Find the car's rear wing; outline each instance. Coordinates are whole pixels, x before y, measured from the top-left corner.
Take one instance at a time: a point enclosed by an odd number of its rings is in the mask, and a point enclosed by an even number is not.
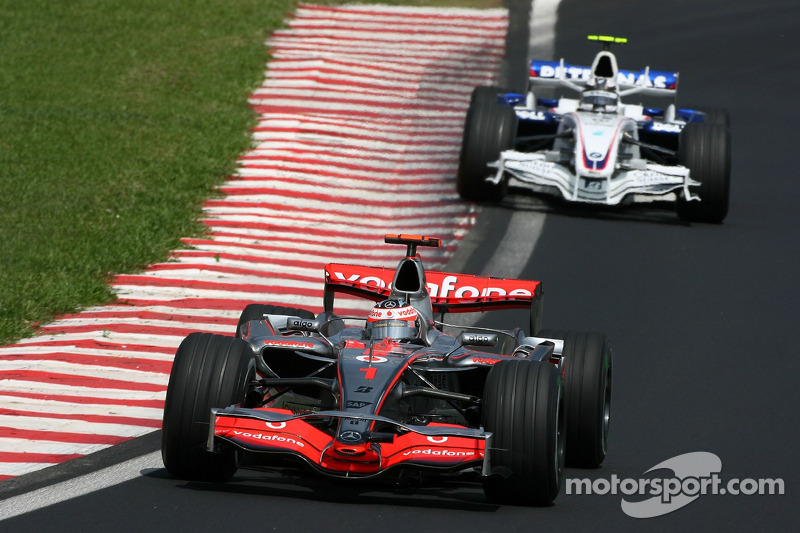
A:
[[[626,96],[634,93],[660,97],[676,97],[679,73],[670,71],[652,70],[647,67],[639,71],[629,70],[618,70],[615,80],[620,91],[620,96]],[[566,64],[562,58],[560,61],[552,61],[532,60],[530,70],[530,82],[534,85],[558,85],[580,91],[591,78],[593,73],[591,67]]]
[[[470,312],[497,309],[531,309],[541,305],[542,287],[541,282],[447,273],[435,271],[425,271],[426,286],[434,313]],[[325,311],[333,311],[334,293],[344,293],[375,301],[383,300],[390,296],[396,270],[391,268],[362,266],[342,264],[327,264],[325,271]]]

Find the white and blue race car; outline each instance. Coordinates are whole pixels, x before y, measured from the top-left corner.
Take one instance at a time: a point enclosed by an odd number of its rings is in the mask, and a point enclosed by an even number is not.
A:
[[[588,36],[605,44],[590,67],[573,66],[561,61],[531,61],[528,94],[511,93],[496,87],[479,87],[474,90],[466,120],[457,180],[459,194],[465,199],[476,201],[499,201],[508,193],[509,184],[559,196],[568,201],[611,206],[641,201],[675,200],[678,216],[685,221],[720,223],[727,215],[730,177],[730,138],[728,112],[719,109],[697,110],[676,108],[678,72],[652,70],[648,67],[640,71],[618,70],[616,56],[608,49],[612,43],[625,43],[625,39],[603,36]],[[649,101],[666,98],[671,101],[663,108],[621,102],[635,95]],[[543,98],[535,95],[540,89],[551,90],[566,89],[578,93],[578,98],[563,97]]]

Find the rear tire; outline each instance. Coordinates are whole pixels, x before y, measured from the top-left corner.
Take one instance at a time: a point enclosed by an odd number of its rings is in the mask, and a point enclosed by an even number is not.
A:
[[[543,330],[539,336],[549,338],[564,339],[564,347],[562,355],[564,361],[564,392],[566,419],[566,465],[571,467],[588,468],[596,468],[601,465],[607,454],[611,412],[612,376],[612,356],[610,344],[604,334],[598,333],[552,330]]]
[[[523,360],[511,360],[498,362],[488,373],[484,391],[483,424],[485,429],[492,433],[490,449],[486,449],[492,470],[483,482],[485,496],[494,503],[543,506],[552,504],[559,492],[563,478],[564,454],[564,424],[561,381],[556,369],[552,364]]]
[[[676,208],[678,216],[684,221],[693,222],[718,223],[723,221],[728,212],[731,166],[730,143],[730,134],[727,124],[727,114],[709,112],[708,121],[703,123],[687,123],[680,135],[678,155],[678,163],[690,169],[690,177],[702,184],[691,190],[700,197],[700,201],[688,201],[681,195],[678,199]]]
[[[209,432],[210,409],[216,407],[221,408],[243,403],[249,382],[255,378],[255,360],[248,344],[240,339],[207,333],[192,333],[186,337],[177,350],[167,389],[162,428],[162,459],[167,470],[178,478],[208,481],[220,481],[230,478],[238,468],[237,452],[232,448],[224,448],[212,453],[206,450]]]
[[[236,336],[242,338],[242,325],[252,320],[263,320],[264,316],[270,314],[296,316],[300,318],[313,320],[315,316],[312,312],[305,309],[291,307],[279,306],[267,304],[248,304],[242,312],[239,319],[236,330]]]
[[[722,125],[727,130],[729,130],[730,124],[730,120],[728,110],[721,108],[710,108],[701,110],[705,115],[704,122],[708,124]]]
[[[505,91],[496,87],[478,87],[473,90],[469,109],[466,117],[457,178],[457,191],[462,198],[472,201],[500,201],[508,192],[508,178],[504,176],[498,184],[489,183],[485,179],[494,175],[496,171],[486,165],[491,162],[497,161],[501,152],[514,147],[518,124],[517,116],[512,107],[498,102],[497,97]]]

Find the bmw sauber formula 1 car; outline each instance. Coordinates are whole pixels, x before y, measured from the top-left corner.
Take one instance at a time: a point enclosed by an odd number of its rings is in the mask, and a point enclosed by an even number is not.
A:
[[[638,201],[675,200],[678,216],[685,221],[720,223],[727,215],[730,177],[730,139],[728,113],[718,109],[702,111],[676,108],[678,72],[644,69],[640,71],[618,70],[616,57],[609,49],[611,43],[624,43],[625,39],[602,36],[589,36],[605,44],[590,67],[573,66],[564,62],[531,61],[529,93],[516,95],[495,87],[479,87],[474,90],[466,121],[457,179],[458,191],[463,198],[476,201],[500,201],[506,194],[510,184],[561,197],[567,201],[606,205],[626,204]],[[621,102],[635,98],[672,101],[661,108]],[[537,98],[535,92],[564,90],[579,97]]]
[[[179,478],[214,481],[229,479],[240,465],[270,467],[302,466],[329,478],[347,480],[382,478],[395,482],[421,479],[426,472],[483,484],[484,493],[492,502],[527,505],[550,505],[560,491],[564,464],[597,468],[606,456],[610,415],[612,358],[608,341],[603,334],[540,330],[542,287],[539,282],[425,271],[416,250],[417,246],[439,246],[439,240],[421,236],[387,235],[385,242],[404,245],[408,250],[395,269],[329,263],[325,269],[324,310],[317,316],[307,310],[262,304],[249,304],[241,314],[235,337],[204,333],[190,333],[177,350],[167,392],[163,422],[162,455],[167,471]],[[501,330],[462,328],[456,336],[443,333],[445,313],[517,308],[530,310],[531,335],[519,329]],[[341,316],[334,312],[336,294],[362,297],[378,303],[364,316]]]

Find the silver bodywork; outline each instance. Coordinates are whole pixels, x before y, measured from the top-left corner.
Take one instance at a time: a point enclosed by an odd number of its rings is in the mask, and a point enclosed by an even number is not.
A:
[[[673,199],[676,194],[688,200],[700,200],[689,188],[701,184],[690,177],[690,171],[686,166],[661,164],[641,157],[639,131],[642,127],[677,135],[686,123],[675,116],[675,105],[671,103],[657,119],[646,114],[643,105],[625,105],[619,99],[636,93],[660,97],[674,97],[677,89],[658,86],[658,78],[650,76],[648,68],[635,80],[627,73],[618,73],[615,56],[606,50],[598,54],[591,69],[578,69],[565,66],[562,59],[561,68],[553,68],[551,77],[531,76],[531,89],[522,105],[515,105],[514,109],[520,121],[540,121],[549,120],[557,122],[557,131],[552,148],[535,151],[508,150],[501,152],[499,159],[488,165],[497,170],[487,181],[498,184],[507,178],[510,185],[521,186],[540,192],[559,194],[568,201],[611,205],[668,196]],[[616,96],[616,105],[592,106],[584,99],[559,97],[554,108],[538,105],[532,89],[542,86],[559,87],[589,94],[601,92],[591,90],[598,82],[612,86],[612,92],[602,92]],[[605,76],[596,76],[597,70],[604,70]]]

